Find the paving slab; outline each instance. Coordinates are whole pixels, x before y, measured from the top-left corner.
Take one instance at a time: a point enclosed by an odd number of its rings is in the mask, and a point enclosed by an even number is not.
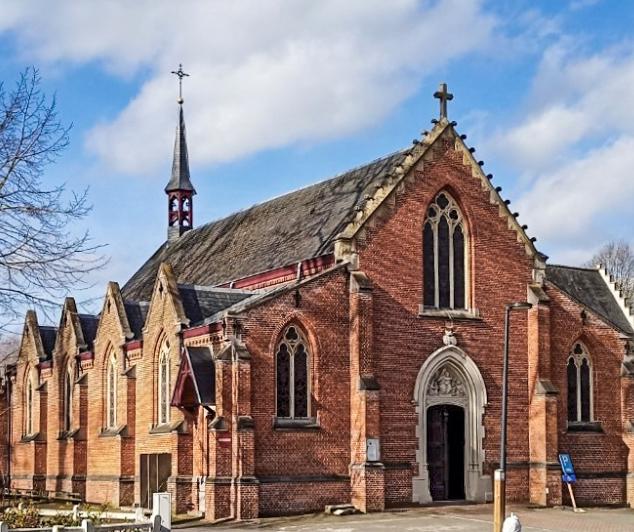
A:
[[[193,527],[180,529],[195,532],[201,532],[202,529],[234,531],[238,530],[249,531],[260,529],[282,532],[303,532],[307,531],[336,532],[362,532],[385,531],[422,532],[450,532],[457,531],[480,532],[492,532],[492,505],[483,505],[440,506],[412,508],[365,515],[361,514],[342,516],[315,514],[277,518],[264,518],[242,523],[225,522],[214,525],[202,522]],[[513,506],[509,509],[520,517],[523,532],[634,532],[634,510],[628,509],[589,508],[583,513],[574,513],[570,508],[533,508],[525,506]]]

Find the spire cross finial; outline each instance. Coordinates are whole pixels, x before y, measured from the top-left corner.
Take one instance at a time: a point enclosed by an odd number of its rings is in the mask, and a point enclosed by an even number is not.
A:
[[[446,83],[440,83],[439,90],[434,93],[434,98],[440,99],[440,118],[447,118],[447,102],[453,100],[453,94],[449,93]]]
[[[178,103],[181,104],[183,103],[182,90],[182,83],[183,77],[189,77],[189,74],[185,73],[182,68],[182,64],[179,64],[179,67],[178,71],[172,71],[171,73],[179,77],[179,94]]]

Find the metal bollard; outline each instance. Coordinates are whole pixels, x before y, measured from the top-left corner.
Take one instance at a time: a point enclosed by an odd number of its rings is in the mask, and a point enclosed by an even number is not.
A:
[[[502,532],[521,532],[522,528],[519,518],[512,512],[511,515],[505,519],[503,525]]]

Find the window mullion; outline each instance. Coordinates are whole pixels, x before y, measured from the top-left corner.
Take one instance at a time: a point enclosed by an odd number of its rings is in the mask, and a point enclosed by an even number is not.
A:
[[[433,251],[434,259],[434,305],[437,309],[440,307],[439,296],[440,298],[439,289],[439,255],[438,232],[438,224],[434,221],[432,224],[434,247]]]
[[[289,410],[290,418],[295,418],[295,397],[294,360],[294,349],[289,349],[289,391],[290,389],[289,398],[290,405]]]
[[[454,244],[453,240],[454,226],[450,223],[450,219],[448,217],[449,227],[449,288],[450,294],[449,303],[451,309],[455,308],[454,299],[454,286],[455,282],[454,275]]]
[[[575,362],[577,381],[577,422],[582,420],[581,410],[582,412],[581,399],[581,368],[576,359],[575,358]]]

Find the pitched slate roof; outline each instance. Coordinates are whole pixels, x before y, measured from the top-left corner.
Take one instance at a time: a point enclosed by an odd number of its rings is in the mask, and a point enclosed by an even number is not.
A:
[[[52,326],[39,326],[40,335],[44,351],[44,359],[47,359],[51,357],[55,344],[57,333],[57,328]]]
[[[129,325],[135,339],[140,339],[142,335],[142,328],[143,328],[149,307],[149,302],[139,302],[125,301],[124,306]]]
[[[206,346],[200,347],[187,347],[186,350],[189,357],[192,372],[195,382],[200,404],[215,404],[215,368],[213,359],[213,355],[210,348]]]
[[[186,317],[190,320],[190,325],[194,325],[203,321],[214,314],[254,295],[254,291],[247,291],[232,289],[218,288],[194,285],[177,285]]]
[[[84,338],[89,350],[92,350],[93,344],[96,334],[99,322],[99,317],[97,316],[86,314],[79,314],[78,316]]]
[[[546,269],[546,278],[555,285],[574,299],[594,312],[627,334],[634,334],[634,329],[625,316],[619,304],[606,284],[598,270],[557,265],[548,265]]]
[[[276,198],[189,231],[176,240],[162,245],[154,254],[127,282],[122,291],[125,298],[133,300],[149,300],[160,262],[167,261],[173,266],[178,281],[206,285],[216,285],[320,255],[331,251],[334,237],[354,214],[354,209],[408,154],[404,149],[328,180]]]

